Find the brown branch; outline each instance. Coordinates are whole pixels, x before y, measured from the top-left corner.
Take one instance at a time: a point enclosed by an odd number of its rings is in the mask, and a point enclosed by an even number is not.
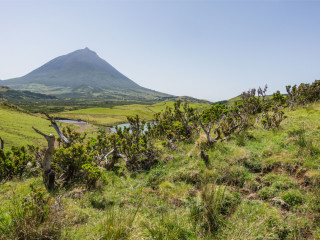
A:
[[[45,134],[32,126],[32,127],[34,130],[34,131],[43,136],[46,138],[49,136]]]

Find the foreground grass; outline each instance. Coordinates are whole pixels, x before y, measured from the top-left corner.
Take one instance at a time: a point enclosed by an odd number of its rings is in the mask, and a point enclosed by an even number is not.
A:
[[[313,104],[306,107],[286,112],[287,118],[278,130],[266,130],[260,127],[252,128],[223,142],[217,143],[209,152],[209,164],[200,159],[200,150],[197,143],[202,136],[197,136],[191,143],[180,143],[174,151],[158,143],[161,153],[159,163],[147,172],[131,173],[126,171],[122,163],[118,164],[115,171],[104,171],[106,181],[99,183],[96,190],[85,190],[80,186],[76,186],[72,189],[61,189],[48,195],[55,201],[61,199],[64,211],[59,215],[61,231],[54,238],[61,239],[317,239],[320,235],[320,159],[320,104]],[[18,201],[31,192],[29,185],[42,186],[41,178],[10,181],[0,186],[1,218],[8,222],[12,216],[9,210]],[[14,236],[2,230],[2,239]]]
[[[126,123],[126,116],[134,116],[138,114],[141,118],[147,120],[151,120],[154,114],[161,111],[165,110],[167,106],[173,107],[174,102],[168,101],[170,102],[164,102],[158,103],[151,105],[146,105],[136,104],[119,106],[108,108],[90,108],[77,110],[73,111],[63,112],[55,115],[59,117],[74,119],[81,119],[88,122],[101,125],[112,125],[118,123]],[[210,106],[209,104],[199,103],[190,103],[190,106],[196,108],[200,111]]]

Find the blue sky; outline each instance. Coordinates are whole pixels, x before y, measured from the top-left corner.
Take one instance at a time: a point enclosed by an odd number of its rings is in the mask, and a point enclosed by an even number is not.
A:
[[[186,95],[202,99],[217,100],[229,99],[248,89],[268,84],[270,94],[276,90],[284,91],[286,85],[313,81],[320,78],[320,1],[303,0],[299,1],[276,0],[244,1],[239,0],[211,1],[177,1],[135,1],[59,0],[52,1],[40,0],[0,0],[0,80],[22,76],[58,56],[83,48],[88,47],[132,80],[144,87],[176,95]]]

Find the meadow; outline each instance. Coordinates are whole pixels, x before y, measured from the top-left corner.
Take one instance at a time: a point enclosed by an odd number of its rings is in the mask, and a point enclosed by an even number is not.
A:
[[[46,239],[315,239],[320,237],[320,144],[320,103],[311,103],[304,106],[285,110],[286,118],[278,128],[266,130],[261,123],[251,127],[221,142],[217,142],[213,147],[207,150],[208,160],[201,158],[201,143],[205,138],[204,133],[200,132],[187,142],[177,142],[174,150],[158,140],[154,143],[160,152],[158,163],[149,170],[128,171],[121,160],[112,171],[103,170],[103,178],[94,189],[89,189],[81,184],[76,184],[66,188],[59,188],[49,193],[44,189],[41,177],[17,178],[0,185],[0,220],[0,239],[9,239],[24,228],[30,236],[52,236]],[[108,114],[113,111],[118,114],[126,110],[126,105],[106,113],[101,109],[93,109],[82,110],[75,114],[91,113]],[[153,111],[163,109],[163,105],[154,105]],[[41,220],[37,219],[38,214],[45,217]],[[38,206],[35,211],[31,206]],[[141,109],[140,105],[134,111]]]
[[[0,103],[0,135],[5,142],[5,148],[8,149],[12,146],[20,146],[30,144],[45,146],[46,143],[40,135],[36,133],[32,128],[32,126],[36,127],[40,129],[45,132],[55,134],[54,128],[49,127],[49,122],[43,118],[33,115],[26,113],[21,109],[17,108],[12,105],[4,104],[6,105]]]
[[[134,116],[138,114],[142,119],[147,120],[151,120],[156,112],[160,112],[166,109],[166,107],[173,107],[174,101],[167,101],[149,105],[134,104],[128,105],[116,106],[112,107],[96,108],[92,108],[82,109],[71,111],[66,111],[59,113],[54,114],[54,116],[63,118],[76,119],[74,120],[80,119],[93,124],[108,126],[127,122],[126,116]],[[203,109],[208,108],[211,104],[201,103],[190,103],[190,106],[196,108],[200,113]]]

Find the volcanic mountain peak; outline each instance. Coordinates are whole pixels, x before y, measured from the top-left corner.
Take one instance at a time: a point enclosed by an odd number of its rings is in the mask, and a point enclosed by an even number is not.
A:
[[[9,86],[15,89],[33,91],[43,93],[48,93],[67,97],[105,98],[116,98],[148,98],[166,97],[170,95],[143,88],[125,76],[100,57],[93,51],[86,47],[86,48],[78,50],[62,56],[57,57],[31,72],[22,77],[8,80],[0,82],[3,85]]]

